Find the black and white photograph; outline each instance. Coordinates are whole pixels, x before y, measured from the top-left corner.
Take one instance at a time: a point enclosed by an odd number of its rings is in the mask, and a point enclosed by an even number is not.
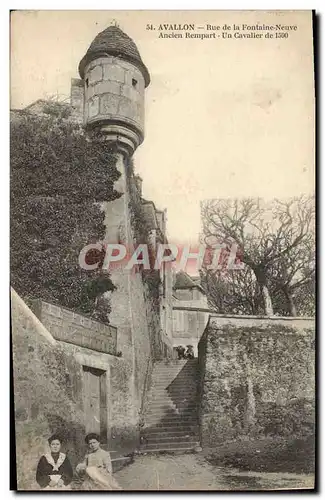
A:
[[[50,492],[95,491],[203,491],[230,492],[315,490],[315,318],[316,314],[315,137],[315,13],[308,10],[17,10],[10,15],[10,293],[13,454],[16,458],[13,490]]]

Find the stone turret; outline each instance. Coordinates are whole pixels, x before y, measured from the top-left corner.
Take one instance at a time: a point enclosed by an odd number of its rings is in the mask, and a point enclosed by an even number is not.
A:
[[[141,58],[137,48],[132,39],[116,26],[110,26],[96,36],[79,65],[80,79],[72,81],[71,103],[77,115],[83,118],[85,129],[90,140],[94,137],[92,132],[98,131],[114,154],[116,161],[115,165],[120,174],[119,178],[114,182],[114,189],[121,195],[113,200],[103,202],[101,206],[104,213],[105,234],[104,239],[107,244],[117,244],[124,245],[129,255],[134,253],[134,237],[130,205],[131,187],[138,182],[140,190],[140,180],[136,181],[131,173],[130,158],[144,139],[144,101],[145,89],[150,83],[149,73]],[[110,323],[117,328],[117,351],[122,352],[125,374],[125,401],[119,402],[123,408],[123,417],[129,429],[138,429],[139,409],[141,405],[145,375],[151,354],[150,334],[146,314],[147,309],[142,277],[127,267],[123,265],[109,268],[110,278],[115,288],[113,292],[105,295],[110,304]],[[117,375],[112,372],[112,378]]]
[[[96,36],[79,65],[79,72],[84,84],[84,124],[88,130],[95,128],[99,129],[107,138],[107,142],[114,142],[123,155],[131,156],[135,150],[142,142],[144,138],[144,102],[145,88],[150,84],[150,75],[142,60],[137,48],[132,39],[116,26],[110,26]]]

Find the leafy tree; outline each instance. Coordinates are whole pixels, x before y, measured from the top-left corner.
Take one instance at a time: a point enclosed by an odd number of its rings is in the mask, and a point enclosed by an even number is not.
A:
[[[88,140],[81,127],[68,119],[69,107],[56,103],[50,103],[45,110],[45,115],[37,116],[22,112],[14,114],[11,124],[11,278],[12,286],[26,299],[39,298],[108,321],[108,308],[105,312],[101,304],[100,314],[96,313],[96,305],[100,296],[114,288],[108,274],[103,273],[100,265],[98,271],[85,271],[79,266],[78,257],[81,250],[87,243],[100,241],[105,236],[104,213],[101,208],[102,202],[116,199],[119,195],[114,189],[113,185],[120,175],[116,167],[116,159],[114,154],[100,136]],[[87,262],[102,262],[103,255],[94,253],[87,256]]]

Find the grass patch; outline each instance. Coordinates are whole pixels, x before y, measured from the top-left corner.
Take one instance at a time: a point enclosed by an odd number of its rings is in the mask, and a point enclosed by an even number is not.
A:
[[[217,466],[232,467],[243,471],[295,473],[313,473],[315,468],[315,450],[314,435],[304,439],[298,439],[283,441],[269,439],[258,441],[233,443],[224,446],[217,450],[210,450],[206,455],[207,461],[213,465]]]

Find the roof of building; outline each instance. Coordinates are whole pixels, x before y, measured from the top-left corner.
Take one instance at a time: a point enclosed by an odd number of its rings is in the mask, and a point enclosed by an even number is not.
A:
[[[150,82],[150,76],[148,70],[144,64],[134,41],[117,26],[110,26],[98,34],[93,41],[87,51],[87,52],[79,64],[79,71],[81,78],[84,78],[84,71],[87,64],[95,58],[107,55],[117,56],[134,64],[143,74],[145,81],[145,86],[148,86]]]

